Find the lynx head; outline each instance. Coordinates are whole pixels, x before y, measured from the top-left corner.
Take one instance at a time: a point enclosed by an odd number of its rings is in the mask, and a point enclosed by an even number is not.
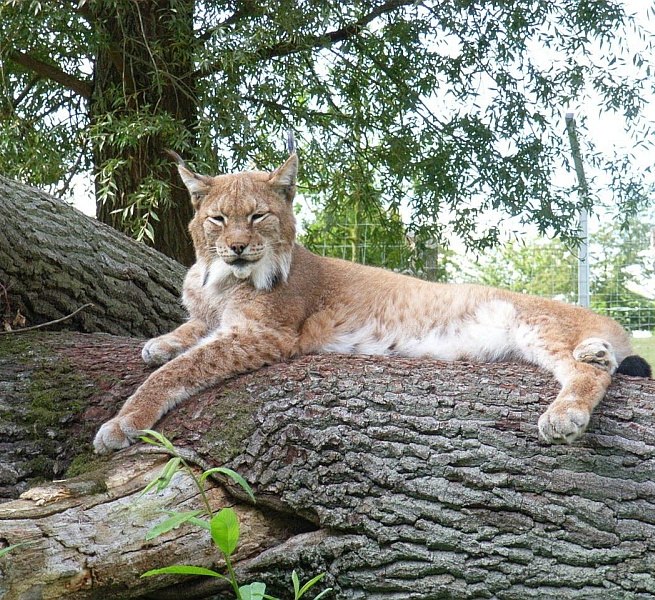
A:
[[[197,174],[189,170],[179,156],[169,153],[175,158],[180,175],[190,194],[195,214],[189,226],[195,249],[197,260],[205,262],[214,281],[230,278],[250,279],[256,289],[269,290],[279,281],[286,281],[291,265],[291,257],[295,236],[295,221],[292,204],[295,193],[298,162],[296,154],[292,154],[282,166],[272,172],[247,172],[211,177]]]

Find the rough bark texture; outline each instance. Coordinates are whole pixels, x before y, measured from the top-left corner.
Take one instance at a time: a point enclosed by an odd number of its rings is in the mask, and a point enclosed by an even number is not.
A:
[[[18,309],[26,317],[28,326],[62,318],[90,301],[94,305],[79,313],[63,326],[87,332],[107,332],[119,335],[152,336],[165,332],[180,324],[185,317],[178,298],[185,270],[182,265],[92,219],[60,200],[32,188],[0,177],[0,298],[3,318],[11,320]]]
[[[544,446],[537,439],[536,420],[558,389],[551,377],[525,365],[489,365],[362,357],[311,356],[234,379],[181,405],[157,426],[203,465],[228,464],[252,482],[259,503],[253,508],[237,502],[246,529],[238,565],[242,579],[267,581],[270,591],[282,595],[292,567],[307,576],[326,570],[326,584],[335,588],[335,599],[532,598],[647,599],[655,595],[655,381],[618,377],[593,418],[588,433],[573,446]],[[157,469],[156,459],[137,447],[91,464],[84,457],[96,426],[111,414],[148,371],[138,363],[139,341],[64,333],[0,342],[0,378],[5,381],[0,409],[1,475],[6,494],[38,470],[23,466],[20,448],[32,447],[43,456],[44,476],[65,468],[76,454],[75,469],[88,471],[71,480],[27,492],[23,499],[0,504],[0,540],[35,542],[0,559],[0,596],[7,598],[229,598],[210,580],[138,579],[144,569],[180,562],[209,566],[219,564],[206,537],[188,525],[152,542],[143,541],[148,527],[162,519],[155,508],[199,508],[199,500],[185,477],[178,478],[172,491],[137,499],[138,491]],[[61,410],[46,427],[33,423],[40,404],[29,383],[46,378]],[[210,493],[217,507],[227,501],[217,488]]]

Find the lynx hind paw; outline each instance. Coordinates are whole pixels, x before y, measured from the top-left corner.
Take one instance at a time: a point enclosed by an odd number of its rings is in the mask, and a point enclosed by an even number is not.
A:
[[[96,454],[106,454],[127,447],[138,437],[140,430],[134,427],[131,417],[120,416],[112,419],[103,424],[96,435],[93,443]]]
[[[612,374],[616,371],[618,365],[613,347],[608,341],[600,338],[587,338],[580,343],[573,351],[573,356],[575,360],[590,364],[602,370],[604,370]]]
[[[547,443],[571,443],[580,437],[585,431],[590,419],[590,415],[587,410],[569,406],[555,406],[551,405],[544,414],[542,414],[538,421],[538,425],[540,437]]]
[[[162,337],[154,338],[146,342],[142,350],[142,360],[149,366],[160,366],[171,360],[180,353],[180,347],[165,340],[163,335]]]

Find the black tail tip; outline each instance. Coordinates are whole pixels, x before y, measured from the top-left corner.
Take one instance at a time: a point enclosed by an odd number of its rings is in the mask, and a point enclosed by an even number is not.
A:
[[[638,355],[629,355],[620,364],[616,372],[627,375],[638,377],[652,378],[652,371],[651,367],[647,361]]]

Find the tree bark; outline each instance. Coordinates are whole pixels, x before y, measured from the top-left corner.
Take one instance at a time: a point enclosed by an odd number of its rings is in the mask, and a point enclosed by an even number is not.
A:
[[[181,286],[185,271],[182,265],[88,217],[62,201],[30,187],[0,177],[0,268],[0,298],[4,322],[11,322],[18,311],[26,317],[28,326],[62,318],[88,302],[93,304],[65,323],[63,327],[88,332],[103,332],[132,336],[154,336],[172,329],[183,321],[184,313],[179,301]]]
[[[655,593],[655,381],[618,376],[592,420],[587,434],[572,446],[545,446],[537,440],[537,418],[558,391],[552,377],[529,366],[510,364],[478,365],[420,360],[330,355],[306,357],[235,378],[180,405],[156,426],[201,466],[228,465],[252,483],[258,503],[253,507],[213,486],[209,498],[215,507],[234,504],[242,520],[243,537],[237,563],[241,581],[265,580],[269,592],[288,597],[290,571],[295,568],[305,577],[324,571],[334,598],[356,599],[519,598],[647,599]],[[24,490],[29,476],[65,477],[69,464],[80,475],[24,492],[23,498],[0,505],[0,541],[31,541],[0,560],[0,595],[4,598],[233,598],[215,579],[138,578],[145,569],[180,563],[221,567],[207,535],[188,524],[148,543],[144,532],[164,518],[156,509],[189,510],[201,507],[188,476],[178,475],[169,491],[137,497],[166,459],[139,446],[89,462],[92,435],[149,372],[139,361],[139,341],[108,336],[56,333],[0,339],[0,377],[4,382],[0,418],[0,475],[5,496]],[[26,466],[21,449],[29,448],[45,460]]]

